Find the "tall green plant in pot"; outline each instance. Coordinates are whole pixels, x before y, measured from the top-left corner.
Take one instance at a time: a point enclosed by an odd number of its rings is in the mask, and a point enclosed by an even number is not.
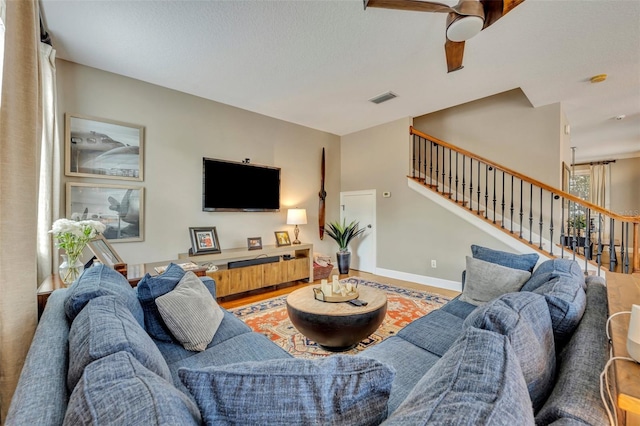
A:
[[[338,269],[340,274],[348,274],[350,265],[351,255],[348,248],[349,243],[356,237],[365,232],[366,228],[359,228],[359,222],[353,221],[347,225],[345,220],[343,220],[342,224],[338,221],[329,223],[325,228],[325,233],[330,237],[335,240],[339,247],[339,251],[337,253]]]

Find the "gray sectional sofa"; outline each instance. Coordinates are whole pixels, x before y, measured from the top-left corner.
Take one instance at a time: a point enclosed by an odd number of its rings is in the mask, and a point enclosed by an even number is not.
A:
[[[567,425],[607,425],[607,414],[600,399],[599,378],[608,356],[605,328],[607,309],[604,279],[584,276],[576,262],[560,259],[544,261],[533,271],[536,260],[474,246],[473,257],[468,257],[464,293],[441,308],[413,322],[397,334],[355,356],[335,354],[321,361],[296,359],[223,309],[212,339],[202,351],[187,350],[158,315],[154,299],[172,290],[185,279],[183,270],[172,266],[156,281],[150,277],[133,290],[120,275],[102,265],[89,269],[69,288],[52,292],[35,334],[6,421],[6,425],[109,424],[371,424],[404,425],[424,424]],[[496,295],[494,289],[483,289],[491,282],[501,282],[498,273],[511,274],[512,270],[529,271],[526,280],[516,272],[519,289]],[[203,277],[202,283],[215,298],[215,282]]]

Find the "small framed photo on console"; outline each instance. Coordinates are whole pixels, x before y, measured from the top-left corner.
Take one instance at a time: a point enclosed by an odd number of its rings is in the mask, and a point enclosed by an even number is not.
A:
[[[261,250],[262,248],[262,241],[261,237],[249,237],[251,238],[247,238],[248,250]]]
[[[118,264],[122,264],[125,262],[123,260],[108,242],[103,235],[99,235],[87,243],[87,245],[91,251],[99,261],[103,264],[113,268]]]
[[[278,247],[283,246],[287,246],[291,245],[291,243],[288,232],[286,231],[276,231],[275,234],[276,240],[276,244]]]
[[[206,254],[221,253],[221,251],[218,239],[217,232],[215,227],[189,227],[192,246],[191,254],[197,255],[198,254]]]

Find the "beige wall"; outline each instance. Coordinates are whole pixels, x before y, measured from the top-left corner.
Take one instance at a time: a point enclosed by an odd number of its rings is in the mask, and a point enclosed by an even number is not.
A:
[[[171,259],[190,248],[188,228],[192,226],[216,226],[222,249],[245,246],[247,237],[261,236],[264,244],[273,244],[273,231],[287,229],[292,235],[293,227],[285,225],[286,208],[292,206],[307,208],[309,225],[301,226],[301,240],[315,244],[315,251],[334,255],[335,243],[327,238],[320,242],[316,233],[321,147],[327,150],[327,221],[339,219],[339,191],[377,189],[377,268],[458,282],[471,243],[504,250],[508,247],[408,188],[406,178],[410,168],[410,125],[545,182],[560,184],[560,165],[568,143],[561,133],[566,121],[558,105],[533,109],[519,89],[414,119],[407,118],[340,137],[120,76],[59,60],[57,65],[61,138],[65,111],[145,125],[145,182],[131,184],[145,187],[145,242],[115,243],[114,247],[129,264]],[[278,213],[206,213],[201,211],[201,160],[203,156],[240,161],[248,156],[252,163],[282,167],[282,211]],[[631,179],[638,180],[636,159],[617,163]],[[101,183],[123,183],[104,179],[82,179],[69,177],[62,180]],[[430,259],[437,259],[437,269],[430,268]],[[381,197],[384,191],[392,192],[390,198]]]
[[[301,225],[300,240],[313,243],[316,252],[335,253],[334,242],[329,239],[319,240],[317,229],[321,150],[326,147],[327,181],[327,217],[337,216],[340,186],[340,140],[338,136],[293,124],[114,74],[60,60],[57,64],[61,139],[64,131],[64,112],[107,118],[145,126],[145,147],[144,182],[130,184],[145,187],[145,238],[144,242],[114,243],[114,248],[129,263],[169,260],[188,250],[190,243],[188,227],[197,226],[216,226],[221,248],[245,247],[248,237],[262,237],[263,245],[275,244],[274,231],[288,230],[293,240],[293,227],[285,224],[287,207],[307,208],[308,225]],[[248,158],[255,164],[281,167],[281,211],[277,213],[226,213],[203,212],[201,208],[201,192],[202,160],[204,156],[237,161]],[[64,181],[122,184],[120,180],[68,178]]]
[[[565,155],[561,142],[562,127],[565,122],[559,103],[534,109],[520,88],[509,91],[465,104],[415,118],[414,127],[423,132],[555,187],[561,187],[561,161]]]
[[[496,249],[512,251],[503,244],[407,187],[407,178],[410,168],[410,143],[409,128],[412,119],[406,118],[341,137],[342,166],[341,177],[343,191],[377,189],[376,211],[377,225],[377,268],[421,276],[439,278],[445,280],[460,281],[461,272],[465,269],[465,255],[470,255],[470,244],[485,245]],[[437,269],[429,267],[432,259],[437,261]],[[384,191],[392,192],[390,198],[381,197]]]
[[[611,164],[611,186],[610,207],[613,212],[623,215],[634,216],[640,216],[640,157],[635,158],[621,159]]]

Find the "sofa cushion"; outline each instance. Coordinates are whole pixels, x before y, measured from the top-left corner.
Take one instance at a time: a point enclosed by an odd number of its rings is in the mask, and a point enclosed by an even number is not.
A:
[[[287,359],[240,363],[219,367],[209,367],[201,370],[179,369],[179,377],[195,398],[202,414],[205,424],[257,424],[338,424],[361,425],[379,424],[387,416],[387,403],[394,375],[393,369],[373,359],[343,355],[335,355],[321,360]]]
[[[212,340],[222,321],[224,315],[222,310],[200,279],[193,272],[188,271],[173,290],[159,297],[155,301],[162,318],[174,337],[182,344],[185,349],[192,351],[203,351]]]
[[[121,351],[129,352],[148,369],[170,381],[171,375],[168,366],[155,344],[134,318],[128,309],[117,296],[104,296],[92,299],[78,315],[72,324],[69,333],[69,364],[67,378],[67,384],[69,391],[73,390],[80,378],[87,365],[96,360]]]
[[[388,426],[423,425],[429,424],[444,425],[450,424],[463,425],[533,425],[533,411],[522,372],[517,358],[507,337],[494,332],[470,327],[454,344],[450,349],[419,381],[402,404],[389,417],[383,424]]]
[[[477,308],[477,306],[464,301],[460,300],[460,296],[454,297],[454,299],[447,303],[441,308],[439,310],[450,313],[464,320],[471,312]]]
[[[165,380],[147,369],[130,354],[126,352],[118,352],[96,361],[87,366],[81,379],[71,395],[64,421],[65,425],[97,424],[104,425],[141,425],[145,424],[172,425],[201,425],[201,418],[198,408],[188,396],[178,390]]]
[[[501,265],[507,267],[527,271],[531,273],[539,259],[539,255],[535,253],[523,254],[516,254],[492,249],[476,245],[472,245],[471,248],[473,258]]]
[[[583,286],[584,279],[578,279],[563,275],[557,277],[535,289],[534,293],[543,295],[546,299],[552,322],[556,345],[561,345],[568,340],[582,318],[586,304],[586,296]]]
[[[503,266],[498,264],[485,261],[466,256],[466,279],[465,286],[459,300],[475,305],[481,305],[501,295],[506,293],[519,291],[522,286],[530,277],[530,272]]]
[[[587,288],[586,293],[587,303],[582,319],[568,342],[558,353],[558,371],[556,383],[551,394],[540,411],[536,415],[536,423],[542,425],[561,424],[564,419],[569,424],[600,425],[609,424],[609,420],[600,395],[600,375],[609,357],[609,347],[605,332],[608,315],[606,286],[602,277],[590,276],[586,278]]]
[[[161,341],[172,342],[173,340],[171,333],[162,319],[155,302],[155,299],[169,292],[175,288],[185,274],[185,271],[179,266],[171,262],[162,274],[156,276],[152,276],[147,273],[140,281],[137,286],[137,294],[144,313],[144,322],[147,332],[156,339]]]
[[[241,334],[218,344],[213,348],[197,353],[189,352],[190,356],[168,364],[173,378],[174,386],[186,394],[193,398],[178,376],[178,371],[182,368],[199,369],[216,366],[222,366],[230,364],[252,361],[264,361],[272,359],[293,358],[293,356],[272,341],[264,335],[253,332]],[[184,350],[180,345],[173,344],[173,346],[178,347]]]
[[[439,309],[433,311],[422,317],[415,320],[398,332],[398,336],[411,343],[440,357],[444,354],[458,337],[462,334],[463,327],[463,319],[448,312]]]
[[[223,309],[223,319],[211,342],[208,344],[207,349],[216,346],[229,339],[241,334],[247,334],[252,332],[251,328],[233,314]],[[169,365],[180,360],[194,356],[194,352],[186,350],[183,346],[172,342],[165,342],[154,340],[154,342]]]
[[[370,347],[356,355],[375,359],[391,366],[395,369],[396,373],[392,386],[388,405],[389,413],[392,413],[404,401],[411,390],[420,379],[440,358],[440,357],[415,345],[397,336],[393,336],[384,340],[380,343]]]
[[[554,340],[550,316],[546,302],[543,296],[528,292],[506,294],[479,308],[467,317],[464,323],[465,327],[475,327],[499,333],[508,337],[512,348],[519,362],[530,396],[534,409],[540,408],[553,388],[556,364]]]
[[[577,278],[582,283],[584,289],[584,275],[580,266],[575,260],[558,258],[556,259],[551,259],[543,262],[536,268],[531,277],[522,288],[521,291],[533,291],[542,285],[554,278],[560,276],[565,276]]]
[[[83,271],[82,275],[70,286],[64,306],[66,315],[72,322],[78,314],[91,299],[98,297],[108,295],[113,295],[121,297],[132,314],[141,325],[144,325],[144,315],[135,291],[123,275],[113,269],[103,265],[96,265]]]

